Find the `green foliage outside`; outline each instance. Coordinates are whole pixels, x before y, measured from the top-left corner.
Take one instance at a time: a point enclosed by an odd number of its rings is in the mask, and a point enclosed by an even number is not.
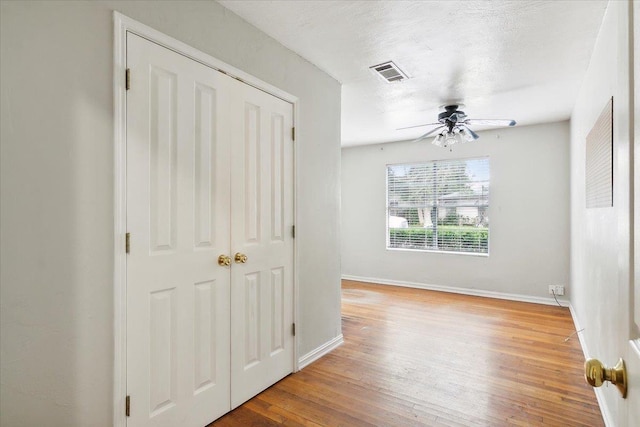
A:
[[[436,240],[436,232],[431,228],[411,227],[413,228],[396,228],[389,229],[389,239],[391,248],[415,249],[427,249],[445,251],[483,253],[488,253],[488,228],[444,226],[439,226],[437,233],[437,243]]]
[[[456,210],[451,210],[449,211],[448,211],[444,219],[438,221],[438,225],[441,225],[454,226],[459,224],[460,216],[454,211]],[[439,229],[441,229],[440,226]]]

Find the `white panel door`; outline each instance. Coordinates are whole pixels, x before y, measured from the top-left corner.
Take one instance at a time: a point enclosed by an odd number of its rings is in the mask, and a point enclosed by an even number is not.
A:
[[[232,408],[239,405],[293,371],[293,337],[292,333],[293,311],[293,176],[292,105],[275,97],[235,81],[237,89],[232,105],[233,114],[231,203],[232,207],[232,254],[247,255],[246,263],[234,262],[231,277],[232,320],[231,343],[232,374],[231,397]]]
[[[127,264],[127,392],[131,399],[129,426],[204,426],[261,391],[293,371],[293,176],[292,105],[131,33],[127,37],[127,65],[131,72],[131,88],[127,93],[127,229],[132,238]],[[219,255],[240,255],[230,267],[217,265]]]
[[[230,78],[205,66],[130,33],[127,38],[127,65],[131,72],[131,88],[127,93],[127,228],[132,237],[127,263],[127,391],[131,401],[129,426],[204,426],[230,409],[230,361],[229,357],[230,325],[230,268],[218,265],[219,254],[229,254],[230,243],[229,222],[229,149],[228,138]]]
[[[633,267],[630,272],[631,276],[628,289],[622,289],[624,300],[629,301],[629,313],[628,318],[623,318],[621,327],[622,331],[628,329],[625,361],[627,365],[629,384],[628,398],[624,404],[627,412],[625,421],[627,426],[640,426],[640,165],[640,53],[633,55],[633,70],[634,92],[632,93],[634,109],[631,113],[631,121],[636,124],[631,128],[635,131],[632,137],[633,147],[631,161],[633,174],[633,190],[631,200],[632,213],[631,222],[632,243],[634,248]],[[640,2],[634,1],[629,4],[633,17],[631,30],[633,35],[633,45],[637,53],[640,46]]]

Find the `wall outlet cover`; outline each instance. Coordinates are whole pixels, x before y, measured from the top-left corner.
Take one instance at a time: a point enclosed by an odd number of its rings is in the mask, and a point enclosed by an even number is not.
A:
[[[548,289],[548,293],[551,295],[562,296],[564,295],[564,286],[562,285],[549,285]]]

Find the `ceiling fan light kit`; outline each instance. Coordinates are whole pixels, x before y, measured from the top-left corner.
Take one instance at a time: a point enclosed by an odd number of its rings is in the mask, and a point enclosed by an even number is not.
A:
[[[446,148],[456,144],[470,142],[478,139],[479,135],[469,128],[469,125],[506,126],[516,126],[515,120],[493,119],[468,119],[464,112],[458,109],[464,106],[461,104],[443,105],[444,111],[438,115],[438,123],[427,124],[409,127],[416,127],[437,125],[436,127],[418,138],[413,142],[420,141],[438,132],[432,142],[432,144],[441,147]]]
[[[442,130],[439,134],[438,133],[432,142],[433,146],[434,145],[445,148],[458,143],[465,143],[473,141],[479,138],[477,134],[465,126],[455,126],[451,132],[446,129]]]

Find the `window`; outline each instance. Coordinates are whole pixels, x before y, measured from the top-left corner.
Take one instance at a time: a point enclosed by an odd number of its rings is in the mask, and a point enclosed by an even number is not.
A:
[[[411,164],[387,165],[387,248],[483,254],[488,254],[489,226],[489,158],[445,160]]]

